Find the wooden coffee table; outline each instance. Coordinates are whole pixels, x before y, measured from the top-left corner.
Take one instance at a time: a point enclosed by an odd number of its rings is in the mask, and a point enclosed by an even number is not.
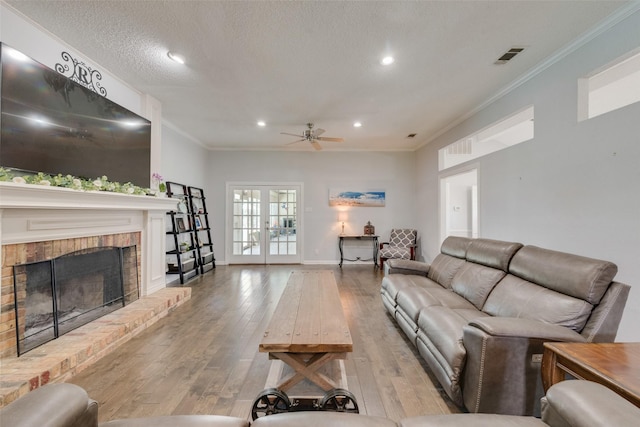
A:
[[[325,270],[297,271],[292,273],[266,330],[259,346],[259,352],[268,352],[270,359],[278,359],[293,368],[293,372],[278,381],[275,386],[278,390],[285,391],[306,378],[325,391],[340,387],[345,389],[344,375],[339,375],[341,380],[337,381],[318,371],[330,361],[337,359],[346,359],[347,352],[353,352],[353,343],[341,302],[333,271]]]
[[[544,344],[544,352],[541,370],[543,386],[545,391],[554,384],[565,379],[566,373],[577,379],[587,380],[599,383],[609,388],[640,408],[640,343],[567,343],[549,342]]]
[[[253,420],[263,416],[293,411],[314,410],[359,413],[356,397],[348,391],[344,363],[348,352],[352,352],[353,344],[333,272],[328,270],[292,272],[259,346],[259,351],[269,353],[269,358],[274,359],[263,391],[259,393],[253,404],[251,414]],[[284,392],[306,379],[302,386],[312,386],[301,393],[299,387],[295,398],[291,398]],[[329,362],[337,359],[338,363],[330,364],[338,366],[329,366]],[[288,365],[291,372],[285,372],[284,364]],[[317,396],[318,388],[323,391],[323,395]],[[335,368],[332,375],[325,374],[331,371],[331,367]]]

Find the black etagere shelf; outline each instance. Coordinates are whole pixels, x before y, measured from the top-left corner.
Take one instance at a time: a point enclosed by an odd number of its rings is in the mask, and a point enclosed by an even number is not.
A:
[[[166,260],[167,264],[166,273],[170,275],[178,275],[180,283],[183,284],[191,278],[215,267],[215,262],[207,212],[202,189],[197,188],[170,181],[167,184],[167,196],[176,199],[176,209],[167,212],[167,243]],[[195,196],[198,202],[191,201]]]
[[[203,189],[191,186],[188,187],[189,199],[190,204],[189,208],[192,214],[192,223],[194,226],[194,234],[197,252],[198,265],[201,273],[208,271],[216,267],[208,213]]]

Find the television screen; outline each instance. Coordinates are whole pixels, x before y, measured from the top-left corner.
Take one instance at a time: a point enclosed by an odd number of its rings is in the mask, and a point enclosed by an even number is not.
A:
[[[4,44],[0,55],[1,67],[0,166],[50,174],[68,174],[87,179],[106,175],[110,181],[125,183],[129,182],[142,187],[150,187],[151,123],[145,119]]]

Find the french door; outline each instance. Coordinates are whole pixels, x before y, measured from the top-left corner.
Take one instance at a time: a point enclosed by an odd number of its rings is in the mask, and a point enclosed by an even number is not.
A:
[[[299,218],[301,194],[301,185],[264,185],[228,184],[227,189],[227,254],[228,264],[272,264],[301,263]]]

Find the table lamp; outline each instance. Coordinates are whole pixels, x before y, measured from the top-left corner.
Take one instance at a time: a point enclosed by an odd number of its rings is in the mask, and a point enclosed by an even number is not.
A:
[[[342,222],[342,228],[341,235],[344,235],[344,225],[345,223],[348,219],[348,213],[345,211],[340,211],[338,214],[338,221],[341,222]]]

